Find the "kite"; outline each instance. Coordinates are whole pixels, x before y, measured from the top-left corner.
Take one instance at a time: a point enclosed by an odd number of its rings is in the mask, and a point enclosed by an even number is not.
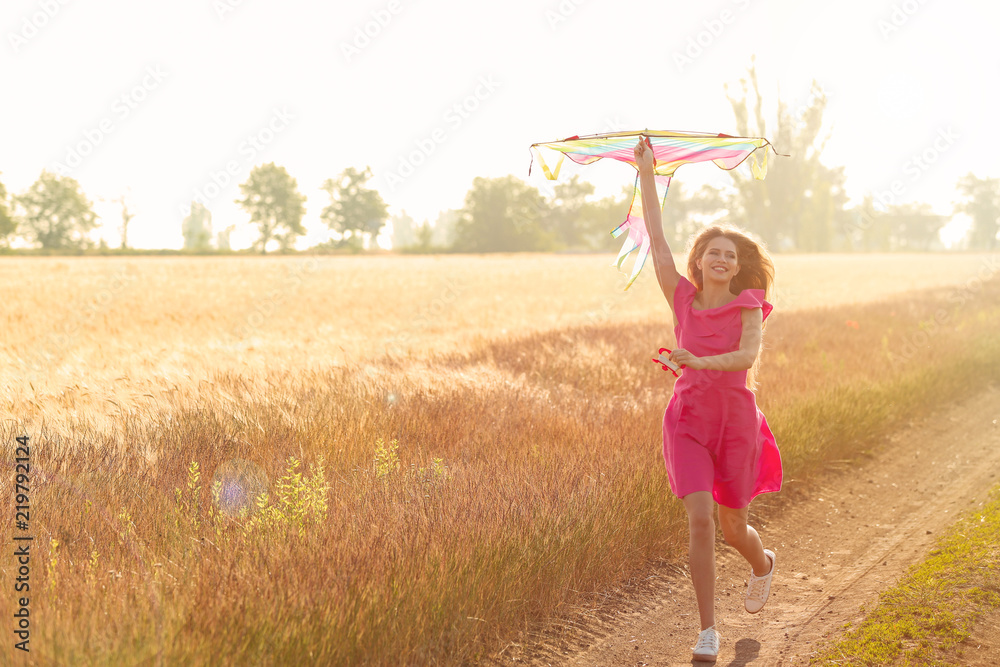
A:
[[[638,254],[625,289],[629,288],[638,276],[649,253],[650,243],[643,217],[638,171],[634,155],[634,147],[640,137],[644,137],[652,149],[654,158],[654,179],[662,211],[670,182],[676,170],[684,164],[709,161],[726,170],[732,170],[752,156],[750,167],[754,178],[761,180],[766,176],[768,148],[775,149],[766,138],[733,137],[729,135],[645,130],[570,137],[561,141],[531,144],[532,163],[537,158],[546,178],[556,180],[565,157],[585,166],[605,157],[630,164],[637,172],[632,201],[626,219],[610,233],[614,237],[627,236],[615,262],[618,270],[629,254],[638,249]],[[543,156],[543,150],[560,153],[554,169],[550,169]],[[754,152],[764,147],[763,159],[759,160]]]

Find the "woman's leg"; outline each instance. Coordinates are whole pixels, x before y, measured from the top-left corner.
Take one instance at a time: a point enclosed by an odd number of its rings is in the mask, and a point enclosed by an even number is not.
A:
[[[689,494],[683,498],[689,521],[689,558],[691,575],[698,604],[702,631],[715,625],[714,607],[715,589],[715,557],[714,542],[715,538],[714,501],[711,492],[703,491]]]
[[[727,543],[736,549],[752,566],[754,575],[763,577],[771,570],[771,560],[765,555],[760,537],[754,528],[748,525],[748,507],[735,509],[719,505],[719,518],[724,537]]]

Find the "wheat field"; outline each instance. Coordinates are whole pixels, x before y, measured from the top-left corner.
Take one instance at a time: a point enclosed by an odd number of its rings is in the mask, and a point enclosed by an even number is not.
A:
[[[482,660],[538,631],[548,619],[642,573],[649,563],[679,558],[685,538],[681,506],[669,494],[660,453],[660,423],[673,381],[649,360],[656,348],[672,343],[668,314],[649,269],[627,294],[605,256],[386,257],[7,259],[0,263],[5,290],[3,359],[4,443],[27,434],[33,443],[33,664],[463,664]],[[758,400],[777,436],[790,486],[805,484],[825,466],[874,445],[886,430],[945,395],[961,396],[1000,375],[1000,257],[983,255],[777,256],[776,309],[765,334]],[[15,533],[12,502],[0,507],[6,537]],[[0,616],[12,619],[13,594],[0,595]],[[754,504],[757,514],[780,506],[780,495]],[[0,587],[10,592],[14,570],[4,563]],[[12,479],[3,479],[4,496],[13,497]]]
[[[169,393],[194,387],[218,372],[235,373],[256,383],[269,373],[319,370],[391,357],[401,363],[468,349],[480,342],[586,325],[661,322],[670,335],[669,313],[649,265],[626,293],[624,274],[614,271],[611,255],[519,255],[484,256],[154,258],[4,258],[0,265],[5,333],[0,352],[0,373],[7,409],[25,424],[35,424],[44,414],[49,424],[84,418],[99,426],[121,409],[142,410]],[[935,286],[957,286],[997,270],[987,254],[874,254],[870,255],[780,255],[776,256],[775,314],[825,306],[868,303],[901,292]]]

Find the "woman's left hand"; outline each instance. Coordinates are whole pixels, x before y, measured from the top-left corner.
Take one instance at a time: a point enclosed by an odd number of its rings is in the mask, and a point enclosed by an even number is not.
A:
[[[705,368],[705,364],[701,358],[684,349],[679,348],[673,350],[668,357],[672,361],[677,364],[696,370]]]
[[[655,161],[652,149],[650,146],[646,137],[641,136],[634,148],[634,154],[637,165],[640,171],[651,171],[655,165]]]

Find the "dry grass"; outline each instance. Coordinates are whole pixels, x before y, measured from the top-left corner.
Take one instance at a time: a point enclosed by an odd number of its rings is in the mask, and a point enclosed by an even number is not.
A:
[[[387,299],[419,317],[422,299],[439,297],[440,274],[372,285],[366,301],[330,289],[343,267],[318,266],[241,345],[224,336],[256,309],[248,286],[269,283],[264,267],[285,271],[290,261],[240,259],[223,272],[194,260],[182,281],[167,260],[157,260],[141,273],[144,289],[123,289],[100,311],[80,322],[58,307],[43,315],[13,300],[10,318],[44,336],[38,321],[75,322],[56,371],[37,370],[45,392],[8,384],[13,416],[2,425],[4,442],[26,431],[35,446],[32,496],[39,594],[32,608],[38,664],[134,664],[159,658],[166,664],[456,664],[476,660],[591,592],[622,582],[653,559],[674,558],[685,537],[680,506],[670,496],[660,454],[660,423],[672,380],[648,360],[655,348],[672,342],[661,319],[632,320],[625,296],[606,318],[589,322],[585,310],[531,329],[529,312],[557,315],[578,283],[553,288],[561,300],[545,309],[544,289],[525,297],[516,283],[493,289],[483,277],[407,341],[413,344],[440,329],[443,349],[403,359],[377,356],[333,366],[323,355],[352,336],[316,332],[341,318],[356,318],[357,335],[397,335],[405,318],[383,323]],[[1000,280],[869,303],[774,315],[767,328],[760,400],[778,437],[789,478],[802,479],[829,460],[850,457],[897,421],[947,395],[959,395],[996,378],[1000,369]],[[269,483],[269,496],[243,518],[222,512],[234,482],[213,478],[236,461],[252,461]],[[475,342],[448,327],[491,326],[490,295],[527,305],[507,309],[520,335]],[[529,258],[521,263],[553,263],[534,274],[584,278],[584,258]],[[83,276],[65,281],[70,298],[87,300]],[[20,332],[3,350],[8,356],[29,346]],[[994,265],[979,257],[957,280]],[[0,616],[11,618],[11,594],[0,595]],[[516,258],[491,258],[494,276]],[[0,508],[5,527],[13,524],[12,504]],[[10,569],[4,570],[2,587],[10,592]],[[57,392],[59,377],[76,383]]]
[[[196,384],[216,372],[231,372],[256,381],[275,370],[317,370],[386,356],[424,359],[494,339],[586,325],[662,322],[669,331],[669,315],[649,266],[630,291],[623,293],[624,277],[610,268],[611,255],[497,255],[493,256],[232,258],[4,258],[0,263],[0,283],[4,289],[4,336],[0,348],[0,399],[20,421],[36,428],[43,414],[49,424],[65,428],[82,417],[103,430],[121,409],[145,410],[176,389]],[[825,305],[868,302],[912,289],[965,283],[984,267],[996,272],[997,262],[976,254],[916,255],[777,255],[778,281],[773,300],[780,314]]]

